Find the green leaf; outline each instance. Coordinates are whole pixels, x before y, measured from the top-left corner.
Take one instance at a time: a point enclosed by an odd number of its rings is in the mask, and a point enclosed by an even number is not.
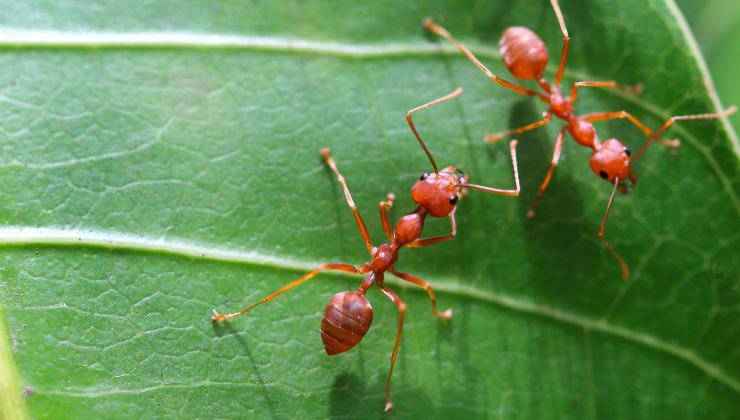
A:
[[[81,3],[37,0],[2,3],[0,42],[1,129],[0,290],[3,310],[1,403],[2,417],[279,417],[380,416],[397,317],[396,307],[375,289],[368,293],[376,314],[373,326],[358,348],[332,359],[325,355],[318,330],[323,308],[334,293],[359,287],[360,277],[323,275],[245,316],[214,328],[210,309],[238,310],[323,262],[363,263],[368,258],[339,187],[319,158],[320,147],[330,146],[377,243],[383,240],[376,205],[389,191],[398,195],[394,219],[413,208],[407,189],[429,166],[404,122],[404,111],[463,86],[463,97],[419,114],[417,124],[441,165],[457,164],[485,185],[512,186],[506,144],[484,145],[484,134],[535,121],[543,105],[490,84],[467,60],[421,29],[424,16],[439,18],[498,74],[509,77],[495,49],[499,35],[508,25],[528,25],[550,46],[552,76],[561,45],[558,25],[547,1],[412,2],[205,2],[186,5],[171,1]],[[588,170],[588,152],[567,139],[561,163],[534,219],[524,217],[545,170],[560,122],[519,138],[524,195],[516,199],[473,192],[459,204],[459,237],[447,244],[403,251],[396,268],[421,276],[435,287],[441,307],[455,310],[451,323],[434,320],[424,291],[388,280],[410,306],[392,387],[396,416],[574,418],[737,418],[740,414],[740,308],[738,143],[726,120],[678,123],[669,133],[684,142],[676,152],[656,145],[635,165],[641,181],[631,194],[618,196],[606,233],[635,271],[630,282],[621,282],[617,265],[595,236],[611,188]],[[654,128],[670,115],[716,111],[719,107],[690,34],[672,0],[591,1],[561,3],[573,41],[567,80],[612,80],[646,87],[639,97],[607,89],[583,89],[577,108],[580,113],[627,109]],[[636,149],[646,139],[624,120],[599,124],[601,138],[617,137]],[[448,230],[447,221],[429,221],[429,234]]]

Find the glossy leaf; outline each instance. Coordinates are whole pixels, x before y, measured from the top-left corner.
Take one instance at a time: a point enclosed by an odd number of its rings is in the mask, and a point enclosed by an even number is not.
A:
[[[471,64],[420,27],[425,16],[438,18],[500,75],[507,75],[495,50],[499,35],[509,25],[528,25],[540,34],[551,49],[551,77],[562,41],[549,2],[504,1],[468,2],[208,2],[184,5],[174,1],[80,3],[37,0],[2,3],[0,42],[1,131],[0,294],[8,334],[3,334],[3,414],[39,417],[380,417],[397,313],[394,306],[375,289],[368,294],[375,311],[374,325],[356,350],[331,358],[325,356],[318,330],[323,307],[334,293],[358,287],[361,278],[326,274],[244,317],[214,328],[210,309],[235,310],[258,300],[311,267],[329,261],[360,264],[368,258],[338,185],[319,159],[320,147],[330,147],[378,244],[383,238],[376,207],[389,191],[398,196],[394,219],[412,208],[408,187],[429,166],[403,121],[404,111],[463,86],[463,97],[418,115],[417,124],[441,165],[458,164],[478,182],[507,188],[512,182],[506,144],[484,145],[483,135],[536,120],[543,105],[491,85]],[[455,310],[451,323],[434,320],[424,291],[391,282],[410,306],[393,386],[394,416],[569,418],[739,417],[740,341],[738,143],[727,122],[684,122],[670,131],[684,143],[675,151],[655,146],[635,165],[641,181],[631,194],[617,197],[607,234],[635,271],[630,282],[620,281],[618,268],[595,236],[610,188],[588,170],[588,153],[568,138],[557,172],[534,220],[526,219],[526,210],[545,171],[559,123],[519,138],[524,194],[518,199],[472,193],[459,204],[459,235],[454,241],[425,249],[404,249],[396,268],[425,277],[436,289],[440,305]],[[583,89],[578,112],[627,109],[655,128],[669,115],[715,111],[718,107],[685,24],[671,0],[561,1],[573,41],[567,80],[616,80],[625,85],[644,85],[641,96],[605,89]],[[601,138],[617,137],[636,149],[646,139],[626,122],[600,124]],[[430,234],[448,229],[445,220],[428,223]]]

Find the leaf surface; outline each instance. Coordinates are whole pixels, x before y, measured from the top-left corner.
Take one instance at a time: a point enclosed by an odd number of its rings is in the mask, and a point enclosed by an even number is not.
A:
[[[274,417],[381,416],[385,379],[396,326],[396,308],[375,289],[368,294],[375,311],[374,325],[357,349],[336,357],[326,358],[318,330],[323,307],[334,293],[358,287],[360,277],[324,275],[244,317],[214,328],[209,319],[211,309],[235,310],[252,303],[322,262],[362,263],[368,258],[338,185],[319,159],[320,147],[330,147],[378,244],[383,240],[376,205],[390,191],[398,196],[394,219],[413,208],[407,190],[428,165],[402,118],[407,110],[463,86],[463,97],[418,115],[416,123],[441,165],[458,165],[480,183],[508,188],[512,183],[506,145],[484,145],[483,135],[537,120],[543,105],[491,85],[470,63],[421,29],[422,18],[433,15],[473,48],[495,73],[508,76],[494,47],[508,25],[527,25],[540,34],[551,50],[551,77],[561,44],[559,28],[547,1],[414,2],[212,2],[186,6],[174,1],[143,1],[135,7],[114,2],[35,1],[2,3],[0,42],[1,129],[0,294],[7,330],[1,361],[8,373],[1,407],[7,415],[43,417]],[[684,143],[676,152],[655,145],[635,166],[641,181],[632,194],[617,197],[607,234],[635,271],[632,280],[622,283],[617,266],[595,236],[611,188],[588,170],[588,153],[567,139],[560,165],[534,220],[524,215],[546,169],[559,123],[521,137],[519,152],[524,193],[520,200],[471,192],[459,205],[459,235],[454,241],[429,248],[404,250],[396,268],[421,276],[436,288],[439,303],[456,314],[449,324],[433,319],[424,291],[390,283],[410,306],[393,386],[394,416],[569,418],[739,417],[740,411],[740,308],[738,143],[728,124],[715,121],[677,124],[670,132]],[[671,0],[603,2],[562,2],[573,42],[567,80],[612,80],[646,87],[639,97],[613,90],[583,89],[577,107],[579,113],[627,109],[654,128],[670,115],[716,111],[718,105],[682,18]],[[598,126],[601,138],[616,137],[637,149],[645,139],[633,126],[619,120]],[[427,223],[430,234],[448,229],[445,220]]]

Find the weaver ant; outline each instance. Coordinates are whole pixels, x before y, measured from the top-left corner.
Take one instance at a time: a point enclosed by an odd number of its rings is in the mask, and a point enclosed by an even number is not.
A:
[[[343,190],[348,205],[359,229],[363,241],[371,256],[370,261],[357,267],[346,264],[325,264],[289,283],[260,301],[236,313],[222,314],[215,312],[212,318],[215,322],[237,317],[297,286],[311,279],[321,272],[327,270],[343,271],[355,274],[367,274],[358,290],[341,292],[335,295],[326,306],[322,320],[321,333],[326,352],[329,356],[342,353],[357,345],[370,328],[373,316],[373,310],[364,293],[374,284],[397,306],[399,313],[397,331],[390,362],[390,369],[386,383],[386,399],[385,412],[394,409],[390,397],[390,382],[399,347],[405,314],[407,306],[397,294],[384,284],[384,273],[388,272],[403,280],[423,288],[430,298],[434,315],[439,318],[451,319],[452,310],[437,311],[434,291],[425,281],[412,275],[395,270],[394,265],[401,247],[423,247],[452,239],[457,234],[455,217],[456,205],[469,189],[477,190],[510,196],[517,196],[520,190],[516,154],[516,140],[510,142],[510,151],[514,173],[515,189],[511,190],[494,188],[468,183],[467,175],[452,166],[439,170],[435,161],[414,126],[411,115],[415,112],[451,99],[462,93],[460,87],[450,94],[409,111],[406,115],[407,123],[430,161],[435,172],[422,174],[411,189],[412,198],[418,207],[398,220],[391,232],[388,214],[393,205],[394,195],[388,193],[387,200],[379,203],[380,216],[383,229],[390,242],[376,247],[372,245],[368,230],[352,198],[348,187],[327,148],[322,149],[321,154],[326,163],[336,176]],[[420,238],[427,215],[438,218],[449,217],[452,231],[444,235]]]
[[[724,117],[736,112],[734,106],[718,113],[677,116],[669,117],[657,131],[653,131],[628,112],[624,111],[592,113],[580,116],[575,115],[573,105],[577,98],[577,92],[580,87],[618,87],[616,81],[583,81],[573,83],[569,97],[563,97],[560,86],[567,62],[570,38],[557,0],[550,0],[563,36],[563,45],[560,62],[552,85],[542,75],[548,61],[548,51],[542,40],[531,29],[517,26],[506,28],[499,43],[500,51],[505,65],[515,78],[522,80],[535,80],[543,92],[532,90],[507,81],[495,75],[487,68],[462,44],[452,37],[446,29],[429,19],[424,20],[424,26],[429,30],[443,37],[455,45],[480,70],[493,82],[523,95],[537,97],[549,106],[542,119],[519,128],[487,136],[486,141],[493,142],[510,135],[526,132],[550,123],[553,114],[566,123],[557,136],[550,165],[527,214],[529,218],[534,216],[537,203],[543,195],[559,159],[565,132],[568,131],[576,143],[591,149],[590,166],[593,172],[601,178],[614,185],[597,234],[621,267],[623,280],[629,278],[630,272],[627,264],[604,236],[606,222],[617,191],[629,192],[625,183],[628,178],[634,187],[638,179],[631,168],[632,162],[639,158],[656,139],[668,147],[677,147],[681,142],[659,139],[660,135],[677,120],[707,119]],[[601,142],[595,132],[593,122],[626,118],[649,138],[644,146],[632,157],[630,148],[614,138]]]

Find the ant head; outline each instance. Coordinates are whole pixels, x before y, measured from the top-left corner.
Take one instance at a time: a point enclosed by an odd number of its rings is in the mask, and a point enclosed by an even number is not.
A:
[[[413,200],[421,207],[425,208],[433,217],[447,217],[454,209],[456,204],[465,192],[462,186],[467,180],[467,175],[459,171],[454,167],[448,167],[441,170],[437,173],[426,173],[422,175],[412,188],[411,192]]]
[[[590,165],[593,172],[605,180],[612,183],[617,177],[620,181],[634,178],[633,177],[630,166],[631,161],[630,156],[631,152],[629,148],[625,146],[617,139],[608,139],[593,153],[590,159]]]
[[[503,34],[500,40],[499,44],[501,55],[508,70],[518,79],[537,79],[541,76],[548,62],[548,52],[546,47],[542,40],[532,31],[525,27],[509,27]]]

